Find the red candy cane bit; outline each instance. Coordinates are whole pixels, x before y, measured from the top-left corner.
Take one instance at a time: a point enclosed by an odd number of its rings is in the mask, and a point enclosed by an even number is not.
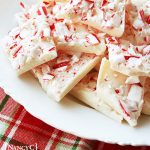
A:
[[[92,35],[96,38],[99,43],[101,43],[100,39],[98,38],[96,34],[92,33]]]
[[[78,72],[73,72],[74,75],[78,74],[76,73]]]
[[[62,67],[67,66],[69,65],[69,61],[64,61],[66,62],[62,62],[54,65],[53,68],[53,69],[57,69]]]
[[[41,11],[38,9],[37,12],[38,15],[42,15]]]
[[[55,47],[53,47],[48,50],[51,51],[55,50]]]
[[[51,31],[55,30],[55,25],[54,23],[51,25],[50,26]]]
[[[66,26],[69,31],[71,28],[69,24],[65,23]]]
[[[94,0],[84,0],[91,3],[94,3]]]
[[[113,37],[109,37],[107,38],[110,43],[118,43],[118,42],[117,38]]]
[[[145,21],[144,10],[143,9],[139,11],[141,18],[143,21],[144,22]]]
[[[64,38],[66,42],[70,42],[69,41],[74,39],[72,39],[72,35],[70,36],[66,36],[65,34]]]
[[[42,29],[41,34],[41,39],[45,38],[44,37],[44,31]]]
[[[87,13],[85,12],[83,13],[82,14],[81,20],[83,21],[86,21],[87,19]]]
[[[44,1],[42,2],[46,5],[49,5],[49,2]]]
[[[136,85],[140,87],[143,87],[141,83],[140,82],[138,83],[132,84],[135,85]]]
[[[73,40],[72,35],[71,36],[67,36],[65,35],[64,37],[66,42],[70,42],[68,41]]]
[[[139,59],[141,57],[137,56],[124,56],[125,60],[129,60],[131,58],[135,58]]]
[[[15,44],[10,47],[11,50],[17,46],[16,42]]]
[[[120,93],[120,90],[119,89],[115,89],[115,93],[118,94]]]
[[[49,0],[49,2],[44,1],[43,3],[46,5],[49,5],[51,7],[56,5],[56,1],[54,0]]]
[[[56,76],[52,73],[49,73],[47,74],[55,77]]]
[[[13,58],[16,58],[18,53],[22,48],[22,47],[21,45],[15,53],[14,52]]]
[[[47,16],[47,10],[45,6],[42,6],[42,10],[43,10],[45,16]]]
[[[28,13],[24,15],[27,19],[30,19],[30,14]]]
[[[150,15],[149,15],[146,20],[147,23],[150,24]]]
[[[107,0],[103,0],[102,5],[103,6],[104,6],[109,2]]]
[[[111,18],[113,18],[115,15],[116,14],[112,14]]]
[[[119,104],[124,113],[129,117],[130,117],[130,115],[125,109],[120,100],[119,99]]]
[[[65,20],[62,18],[59,19],[55,18],[55,21],[62,22]]]
[[[96,87],[91,89],[93,90],[91,91],[96,91]],[[90,87],[89,86],[89,88],[90,88]]]
[[[37,32],[36,30],[34,33],[34,36],[36,36]]]
[[[73,2],[73,0],[71,0],[70,3],[71,5]]]
[[[122,51],[127,51],[127,49],[122,48]]]
[[[138,47],[137,46],[135,49],[138,53],[139,51]]]
[[[15,39],[19,37],[20,36],[20,32],[19,34],[15,35]]]
[[[24,9],[25,9],[25,4],[24,6],[23,2],[20,2],[20,6]]]
[[[147,42],[147,37],[144,37],[144,41]]]

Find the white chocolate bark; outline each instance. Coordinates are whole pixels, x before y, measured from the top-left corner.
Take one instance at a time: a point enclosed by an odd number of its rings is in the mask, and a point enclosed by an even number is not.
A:
[[[107,45],[109,53],[109,60],[111,64],[111,68],[114,70],[127,75],[132,76],[150,76],[150,45],[136,46],[133,45],[127,41],[121,40],[116,40],[113,41],[111,37],[108,39]]]
[[[61,11],[61,12],[57,14],[57,17],[60,18],[65,18],[63,17],[70,19],[74,22],[81,22],[88,25],[93,27],[104,32],[105,32],[110,35],[119,37],[122,36],[123,32],[124,32],[125,18],[125,0],[101,0],[102,1],[98,0],[70,0]]]
[[[30,15],[26,16],[27,17],[25,21],[19,22],[20,25],[9,32],[8,36],[5,37],[3,41],[3,48],[11,62],[12,66],[16,71],[18,75],[20,75],[32,69],[33,68],[57,57],[57,54],[55,45],[51,37],[50,23],[49,23],[51,19],[47,16],[47,8],[43,4],[38,7],[38,9],[42,8],[43,12],[43,14],[41,10],[41,13],[37,11],[35,11],[36,15],[34,14],[33,13],[34,18],[30,18]],[[23,8],[25,5],[21,3]]]
[[[128,76],[121,74],[110,69],[110,63],[107,59],[103,58],[100,69],[100,72],[98,80],[98,84],[97,88],[99,98],[101,99],[110,106],[117,112],[122,115],[125,120],[132,126],[136,126],[137,125],[137,121],[141,113],[141,112],[143,105],[143,93],[144,93],[141,79],[139,77],[133,76],[128,77]]]
[[[57,101],[60,101],[76,84],[93,68],[99,60],[100,58],[97,56],[93,54],[78,53],[73,55],[67,54],[64,53],[59,51],[58,53],[58,57],[54,60],[51,61],[47,63],[37,67],[34,69],[33,70],[34,74],[38,79],[41,85],[48,95],[52,98]]]
[[[34,5],[31,6],[31,7],[21,3],[20,4],[23,10],[23,12],[17,14],[16,17],[19,24],[19,27],[14,28],[4,40],[4,49],[8,55],[13,67],[16,71],[18,75],[22,74],[27,71],[37,66],[55,58],[57,55],[55,45],[51,37],[51,30],[53,25],[56,21],[54,15],[56,12],[60,10],[63,4],[59,3],[52,2],[50,3],[41,3]]]
[[[106,48],[104,38],[104,34],[103,34],[96,30],[90,28],[86,25],[80,24],[75,24],[64,22],[56,22],[54,25],[54,29],[53,34],[57,48],[62,50],[83,52],[88,53],[93,53],[97,55],[102,55],[104,52]]]
[[[101,101],[97,95],[97,91],[96,93],[97,88],[97,84],[98,72],[96,71],[92,72],[91,72],[84,77],[71,91],[70,94],[77,98],[86,104],[93,108],[102,113],[108,117],[119,122],[121,122],[123,119],[123,117],[115,111],[108,105],[102,100]]]
[[[133,42],[137,45],[146,45],[150,44],[150,1],[144,1],[146,0],[139,1],[135,0],[137,1],[130,1],[127,6],[126,9],[126,27],[124,36],[128,37],[125,39],[130,40]]]
[[[144,96],[144,103],[142,111],[143,114],[150,115],[150,78],[147,78],[145,82],[144,89],[145,87]]]

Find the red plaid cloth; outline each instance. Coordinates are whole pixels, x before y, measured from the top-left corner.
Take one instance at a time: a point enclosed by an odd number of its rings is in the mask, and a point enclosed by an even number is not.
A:
[[[32,116],[20,105],[13,100],[10,96],[6,95],[2,89],[0,87],[0,150],[20,150],[24,149],[33,150],[66,150],[109,150],[107,149],[116,150],[146,150],[150,149],[150,147],[141,147],[123,146],[108,144],[102,142],[94,141],[89,140],[78,137],[74,135],[69,134],[54,128],[48,125],[43,122]]]

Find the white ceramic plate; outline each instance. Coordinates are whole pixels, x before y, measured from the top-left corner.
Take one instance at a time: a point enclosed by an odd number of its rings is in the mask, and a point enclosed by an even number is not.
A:
[[[139,125],[135,128],[130,127],[126,124],[119,124],[104,116],[92,109],[82,105],[69,96],[64,99],[61,103],[57,103],[47,97],[47,96],[42,90],[38,83],[33,77],[30,73],[28,73],[19,78],[17,77],[15,73],[12,69],[9,62],[6,57],[3,53],[2,49],[0,49],[0,85],[5,91],[7,93],[11,96],[18,102],[25,107],[27,111],[31,113],[34,116],[40,119],[48,124],[53,126],[59,129],[76,135],[82,137],[90,139],[103,141],[111,143],[117,143],[123,145],[127,144],[134,145],[150,145],[150,117],[146,116],[142,116],[139,120]],[[19,11],[19,4],[18,6],[19,1],[15,0],[0,0],[0,39],[5,34],[15,25],[15,21],[14,14]]]

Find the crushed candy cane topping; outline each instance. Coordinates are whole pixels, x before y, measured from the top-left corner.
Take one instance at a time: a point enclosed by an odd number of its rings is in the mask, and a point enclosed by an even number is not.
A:
[[[134,38],[136,40],[135,44],[137,45],[141,45],[150,44],[150,1],[148,1],[143,4],[139,6],[140,5],[136,5],[131,2],[127,5],[126,18],[126,27],[125,32],[126,30],[125,36],[129,38],[126,39],[133,41]]]
[[[85,47],[89,46],[93,46],[98,45],[101,43],[100,39],[101,38],[97,36],[95,32],[95,34],[94,35],[94,31],[90,33],[89,30],[88,26],[86,25],[77,24],[73,24],[62,22],[58,22],[56,23],[55,24],[54,33],[53,35],[56,39],[58,43],[60,42],[64,43],[68,43],[67,44],[72,46],[78,43],[79,44],[84,45]],[[97,34],[99,33],[100,35],[100,32],[97,33]]]
[[[86,24],[88,24],[88,22],[92,22],[90,25],[99,29],[111,29],[120,27],[124,22],[124,13],[125,7],[124,9],[125,4],[125,0],[102,0],[100,3],[99,0],[92,1],[94,0],[70,0],[65,6],[60,13],[61,14],[66,14],[73,20],[75,20],[75,22],[82,22]],[[95,25],[98,24],[98,26]],[[59,14],[58,15],[59,17]]]
[[[38,77],[40,81],[46,85],[48,89],[48,87],[49,83],[55,87],[57,91],[55,92],[59,92],[66,86],[67,86],[70,81],[81,72],[84,67],[88,62],[93,60],[96,56],[97,55],[91,54],[77,53],[72,55],[64,53],[65,52],[58,51],[58,56],[56,59],[49,61],[49,62],[37,67],[34,69],[33,70],[34,74]]]
[[[125,74],[130,75],[142,75],[150,76],[150,46],[148,45],[139,46],[135,46],[128,42],[129,41],[120,40],[119,39],[118,44],[113,44],[113,42],[108,40],[107,43],[108,43],[107,45],[109,53],[109,59],[111,63],[111,66],[113,69]]]

